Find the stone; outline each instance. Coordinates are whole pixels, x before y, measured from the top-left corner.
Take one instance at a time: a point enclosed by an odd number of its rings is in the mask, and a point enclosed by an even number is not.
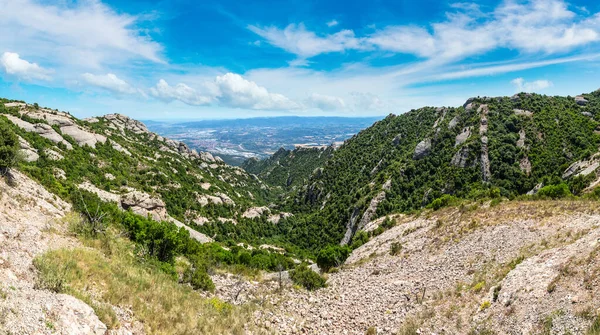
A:
[[[588,101],[587,99],[580,95],[574,98],[576,103],[580,106],[584,106],[587,105]]]
[[[265,206],[261,206],[263,207],[252,207],[247,209],[242,215],[242,217],[251,219],[259,217],[266,213],[270,213],[270,209]]]
[[[19,143],[20,147],[20,151],[23,156],[23,159],[27,162],[31,162],[36,161],[40,158],[39,157],[37,150],[30,145],[27,141],[20,136],[18,136]]]
[[[155,221],[162,221],[167,218],[167,214],[164,202],[159,198],[140,191],[133,191],[120,196],[120,203],[122,208],[126,210],[131,209],[135,213],[144,216],[150,215]]]
[[[462,144],[465,143],[470,136],[471,134],[471,127],[465,127],[461,133],[456,136],[455,141],[455,147],[457,147]]]
[[[468,147],[464,147],[460,148],[454,155],[451,160],[451,164],[458,167],[464,168],[467,164],[468,159],[470,151]]]
[[[432,145],[431,138],[427,138],[418,143],[414,151],[413,158],[414,159],[421,159],[425,157],[430,153]]]

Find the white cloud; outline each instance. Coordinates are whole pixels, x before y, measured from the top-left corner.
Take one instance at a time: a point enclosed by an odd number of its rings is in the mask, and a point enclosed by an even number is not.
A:
[[[334,19],[332,20],[327,22],[326,25],[329,27],[333,27],[338,25],[340,23],[336,20]]]
[[[4,52],[1,58],[0,57],[0,62],[4,68],[5,72],[11,75],[13,75],[21,79],[30,80],[34,79],[43,80],[51,80],[50,74],[53,72],[40,66],[36,63],[31,63],[26,60],[22,59],[19,54],[10,52]]]
[[[213,102],[213,97],[199,93],[198,91],[182,83],[180,83],[174,86],[170,86],[164,79],[160,79],[158,83],[154,87],[150,88],[150,94],[158,99],[169,102],[174,100],[178,100],[189,105],[207,105]]]
[[[303,58],[309,58],[320,54],[334,52],[341,52],[351,49],[362,49],[363,47],[361,40],[356,38],[353,31],[349,30],[342,30],[336,33],[327,35],[323,37],[317,35],[313,32],[307,30],[303,23],[298,24],[290,24],[283,30],[276,27],[269,27],[263,28],[251,25],[247,28],[262,37],[271,44]]]
[[[105,89],[114,93],[123,94],[133,94],[139,91],[134,88],[127,82],[117,77],[115,74],[109,73],[105,75],[96,75],[89,73],[84,73],[82,76],[85,81],[89,84]]]
[[[343,99],[339,97],[320,94],[316,93],[312,93],[306,101],[306,105],[310,107],[318,108],[324,111],[343,110],[346,106],[346,105]]]
[[[197,82],[195,86],[201,89],[194,88],[182,83],[172,86],[162,79],[153,87],[149,91],[152,96],[160,100],[167,102],[178,100],[189,105],[209,105],[214,104],[223,107],[248,109],[259,110],[289,110],[302,108],[302,106],[282,94],[272,93],[268,91],[265,87],[260,86],[254,82],[243,78],[240,74],[227,73],[226,74],[217,76],[211,80],[205,80]]]
[[[291,24],[283,29],[275,27],[261,28],[254,26],[247,27],[271,44],[303,58],[310,58],[320,54],[353,50],[368,50],[375,49],[415,55],[419,57],[445,62],[456,61],[497,49],[512,49],[528,53],[562,53],[600,40],[600,12],[592,17],[581,17],[569,10],[567,4],[562,0],[533,0],[526,2],[507,0],[491,11],[483,12],[478,5],[462,3],[451,5],[453,12],[448,12],[444,21],[434,23],[429,26],[392,25],[365,36],[356,36],[352,30],[342,30],[332,34],[318,35],[314,32],[307,30],[303,24]]]
[[[281,94],[271,93],[264,87],[260,86],[254,82],[245,79],[240,75],[232,73],[228,73],[224,75],[215,77],[215,83],[219,91],[217,98],[222,105],[232,107],[253,109],[262,110],[288,110],[300,108],[300,105]]]
[[[530,82],[526,82],[523,78],[519,77],[511,81],[511,83],[515,88],[517,92],[537,92],[552,86],[554,84],[550,81],[546,80],[538,80]]]
[[[143,17],[118,13],[97,0],[38,2],[31,0],[0,0],[0,11],[3,15],[0,21],[0,45],[20,52],[23,56],[36,56],[66,67],[100,68],[104,64],[121,63],[130,59],[141,59],[152,62],[163,62],[161,54],[162,46],[146,35],[138,26]]]

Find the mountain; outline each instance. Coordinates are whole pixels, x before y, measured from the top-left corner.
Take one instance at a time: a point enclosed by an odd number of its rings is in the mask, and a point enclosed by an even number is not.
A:
[[[143,123],[116,113],[80,120],[65,112],[5,99],[0,104],[0,285],[0,331],[25,334],[33,333],[102,334],[111,333],[160,334],[214,333],[219,334],[340,334],[417,334],[421,333],[486,334],[556,333],[593,334],[600,332],[597,293],[600,289],[600,150],[600,90],[572,98],[521,93],[511,97],[475,97],[459,107],[426,107],[382,119],[343,142],[339,147],[280,149],[267,160],[247,159],[243,168],[233,167],[207,152],[197,152],[184,143],[153,133]]]
[[[329,244],[350,243],[354,235],[369,222],[388,213],[416,211],[429,206],[438,207],[455,199],[512,198],[535,192],[545,186],[559,188],[566,183],[569,192],[578,195],[588,191],[599,182],[597,170],[600,162],[598,147],[600,142],[598,116],[600,91],[575,97],[554,97],[523,93],[508,97],[473,97],[460,107],[427,107],[397,115],[390,115],[349,139],[329,156],[323,165],[313,173],[307,183],[290,193],[282,209],[297,214],[284,223],[277,234],[283,235],[294,244],[309,248],[317,249]],[[283,153],[279,153],[261,164],[267,166],[275,164]]]

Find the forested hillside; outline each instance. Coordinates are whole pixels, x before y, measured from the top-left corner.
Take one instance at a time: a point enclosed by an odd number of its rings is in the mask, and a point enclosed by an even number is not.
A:
[[[245,161],[241,167],[249,173],[257,175],[260,179],[272,186],[278,186],[285,189],[294,187],[306,184],[311,175],[318,168],[324,165],[327,160],[333,153],[335,147],[331,146],[326,148],[306,148],[302,147],[292,150],[280,149],[269,158],[262,160],[251,158]]]
[[[322,167],[312,174],[309,181],[290,196],[286,202],[280,205],[282,210],[293,212],[295,216],[280,223],[273,234],[306,248],[317,249],[327,244],[350,243],[353,236],[372,220],[390,213],[415,211],[427,206],[437,208],[448,204],[456,199],[513,198],[538,191],[555,196],[571,194],[580,195],[590,190],[598,181],[597,170],[600,160],[597,154],[599,145],[600,91],[576,97],[554,97],[524,93],[509,97],[479,97],[469,99],[463,106],[443,108],[426,107],[398,115],[390,115],[346,141],[341,147],[333,152]],[[270,161],[279,160],[274,156]]]

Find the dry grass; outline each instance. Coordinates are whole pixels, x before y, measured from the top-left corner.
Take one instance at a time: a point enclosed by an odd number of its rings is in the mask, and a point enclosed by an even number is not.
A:
[[[93,248],[62,249],[49,252],[35,259],[35,263],[40,273],[40,286],[71,294],[91,304],[101,319],[108,327],[118,328],[118,322],[110,305],[131,309],[136,319],[142,322],[148,334],[247,334],[252,314],[252,306],[248,305],[238,307],[227,304],[216,298],[207,299],[187,285],[178,284],[172,277],[150,266],[141,264],[133,255],[133,245],[125,239],[117,238],[110,241],[110,257]],[[91,246],[96,244],[104,250],[103,242],[85,243]]]

